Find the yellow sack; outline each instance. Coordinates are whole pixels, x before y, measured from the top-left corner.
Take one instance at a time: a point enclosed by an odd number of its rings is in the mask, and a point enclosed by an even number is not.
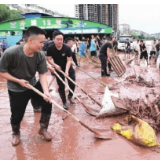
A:
[[[141,145],[149,147],[158,146],[156,147],[160,148],[160,146],[157,142],[157,139],[155,133],[153,129],[148,123],[141,120],[133,116],[127,116],[127,120],[135,123],[137,125],[133,126],[123,126],[118,123],[114,124],[112,127],[113,130],[119,134],[120,134],[133,142],[138,144]]]

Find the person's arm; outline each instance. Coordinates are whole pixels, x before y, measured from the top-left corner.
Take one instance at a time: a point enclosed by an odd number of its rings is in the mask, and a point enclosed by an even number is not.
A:
[[[109,46],[108,45],[106,53],[108,58],[106,59],[109,60],[110,60],[110,57],[112,53],[111,54],[112,45],[110,43]]]
[[[55,71],[55,69],[51,66],[53,65],[49,64],[46,60],[48,70],[50,70],[50,72],[54,73]]]
[[[38,53],[41,54],[41,59],[39,61],[39,65],[37,66],[37,70],[39,75],[39,79],[43,90],[44,96],[45,94],[44,100],[48,102],[51,98],[50,94],[49,93],[48,84],[47,77],[46,73],[48,72],[47,66],[46,59],[44,55],[45,54]]]
[[[72,53],[71,48],[67,48],[66,52],[67,58],[67,62],[65,72],[65,73],[68,77],[68,73],[70,68],[72,64]]]
[[[61,71],[61,67],[55,63],[54,63],[53,59],[51,55],[53,54],[52,49],[50,46],[47,50],[47,58],[46,58],[49,64],[50,64],[54,66],[56,70]]]
[[[13,82],[17,83],[23,87],[24,87],[28,88],[26,84],[29,82],[23,79],[19,79],[15,77],[10,74],[9,75],[8,68],[12,67],[12,63],[14,62],[14,53],[9,53],[6,51],[5,51],[0,60],[0,76],[7,80],[13,81]]]
[[[48,85],[46,73],[42,74],[39,74],[40,84],[41,82],[42,88],[44,93],[48,93],[49,92],[48,87]]]
[[[12,76],[12,75],[7,72],[0,72],[0,76],[7,80],[13,81],[13,82],[17,83],[23,87],[30,88],[27,86],[27,82],[28,84],[29,82],[23,79],[19,79],[15,77]]]
[[[67,62],[65,72],[65,73],[68,77],[68,73],[72,63],[72,57],[67,57]]]
[[[75,45],[74,49],[76,54],[77,54],[77,47]]]

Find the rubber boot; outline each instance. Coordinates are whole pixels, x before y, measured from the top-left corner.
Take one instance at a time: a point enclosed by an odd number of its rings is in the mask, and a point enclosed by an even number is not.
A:
[[[37,102],[38,101],[32,98],[31,100],[31,104],[32,104],[34,112],[41,112],[41,107],[42,109],[41,105]]]
[[[71,104],[75,104],[75,102],[72,97],[73,96],[68,95],[68,100],[69,100]]]
[[[111,63],[108,63],[108,65],[109,71],[113,71],[111,68]]]
[[[101,70],[101,77],[103,77],[107,76],[105,70]]]
[[[12,141],[11,142],[13,146],[15,146],[19,144],[20,142],[20,125],[11,125],[12,127],[12,132],[13,130],[12,137]]]
[[[63,103],[63,108],[67,110],[68,110],[68,105],[67,107],[66,99],[65,92],[59,92],[59,94]]]
[[[102,77],[109,76],[111,75],[109,74],[107,74],[107,70],[105,69],[106,70],[101,70],[101,75]]]
[[[44,137],[44,140],[49,141],[53,140],[52,139],[52,135],[47,131],[49,123],[50,117],[51,115],[50,114],[46,114],[42,113],[41,116],[40,123],[40,127],[39,134]]]

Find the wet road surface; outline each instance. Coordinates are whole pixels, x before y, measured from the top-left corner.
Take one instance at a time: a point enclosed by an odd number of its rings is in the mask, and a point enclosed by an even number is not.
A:
[[[40,113],[34,113],[30,101],[26,110],[25,115],[21,124],[21,141],[19,145],[14,148],[11,144],[11,133],[12,133],[10,125],[10,111],[9,100],[7,91],[6,82],[4,79],[0,78],[0,115],[1,119],[0,124],[0,159],[3,160],[99,160],[152,160],[159,160],[159,151],[153,149],[147,148],[140,146],[134,144],[123,137],[113,132],[112,140],[102,140],[94,138],[93,133],[89,131],[78,123],[68,116],[65,120],[61,119],[66,115],[55,106],[53,106],[49,129],[53,136],[53,140],[49,142],[44,141],[38,134]],[[123,119],[125,115],[118,116],[101,119],[97,119],[87,114],[81,104],[77,100],[75,105],[70,105],[69,111],[75,115],[89,126],[94,127],[101,127],[108,128],[116,122]],[[105,88],[94,80],[76,68],[76,82],[83,88],[93,97],[101,103],[104,94]],[[100,78],[100,68],[96,68],[90,64],[86,63],[83,63],[82,68],[93,76],[104,82],[108,84],[112,84],[123,81],[128,75],[125,75],[120,78],[117,77],[115,73],[111,73],[111,77]],[[100,107],[90,100],[80,89],[76,87],[75,94],[83,101],[85,105],[95,108],[100,109]],[[61,105],[63,105],[57,92],[56,80],[55,79],[52,85],[53,89],[51,93],[53,99]],[[152,73],[155,69],[155,79],[157,79],[158,75],[157,71],[155,67],[151,65],[149,73]],[[137,73],[142,71],[139,71],[139,66],[135,66]],[[119,91],[126,93],[121,87]],[[50,76],[48,73],[48,79]],[[158,140],[160,137],[158,134]]]

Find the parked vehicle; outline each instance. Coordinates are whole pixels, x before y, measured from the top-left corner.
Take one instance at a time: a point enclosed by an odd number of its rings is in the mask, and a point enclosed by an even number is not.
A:
[[[133,37],[130,35],[121,35],[119,36],[118,45],[118,50],[122,50],[122,51],[125,49],[125,45],[126,39],[129,39],[129,41],[131,45],[131,49],[133,49]]]

